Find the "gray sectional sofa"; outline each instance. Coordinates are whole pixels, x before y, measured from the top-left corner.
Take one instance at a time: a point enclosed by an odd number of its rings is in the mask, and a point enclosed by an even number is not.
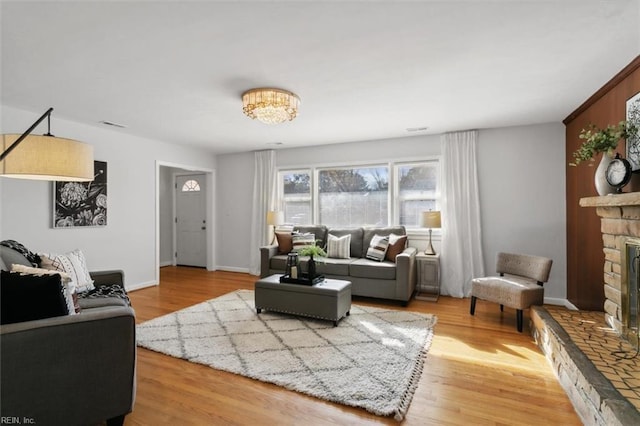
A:
[[[17,418],[40,425],[90,425],[101,424],[106,420],[107,425],[122,425],[126,414],[132,411],[135,399],[136,383],[135,377],[136,365],[135,316],[133,309],[121,298],[104,297],[97,299],[80,299],[81,312],[77,314],[0,325],[0,349],[2,400],[0,410],[3,419]],[[7,247],[0,246],[0,270],[11,270],[11,264],[32,265],[23,255]],[[117,284],[124,287],[124,273],[116,270],[90,273],[96,287]]]
[[[405,305],[409,302],[416,288],[416,267],[415,262],[416,248],[406,247],[401,253],[396,256],[395,262],[387,260],[381,262],[370,260],[365,257],[371,241],[374,235],[388,235],[392,233],[398,235],[406,235],[406,229],[402,226],[386,227],[330,228],[320,225],[312,226],[296,226],[292,231],[303,233],[313,233],[319,246],[326,247],[328,233],[338,237],[351,233],[350,254],[350,259],[322,258],[316,258],[317,272],[328,278],[348,280],[352,283],[352,295],[379,298],[400,301]],[[283,274],[285,270],[287,253],[279,253],[279,245],[260,246],[261,258],[261,278],[274,274]],[[300,260],[302,270],[305,271],[308,258],[302,256]]]

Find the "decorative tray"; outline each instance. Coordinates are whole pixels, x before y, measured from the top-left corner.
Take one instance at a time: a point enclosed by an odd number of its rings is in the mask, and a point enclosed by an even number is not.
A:
[[[325,277],[322,275],[316,275],[313,279],[309,279],[308,275],[303,273],[297,278],[292,278],[288,275],[284,275],[280,277],[280,282],[283,283],[295,284],[306,285],[314,285],[321,282],[325,280]]]

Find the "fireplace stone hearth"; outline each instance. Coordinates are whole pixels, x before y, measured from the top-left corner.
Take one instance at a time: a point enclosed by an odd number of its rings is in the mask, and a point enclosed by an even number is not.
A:
[[[637,255],[640,251],[640,193],[631,193],[583,198],[579,201],[582,207],[595,207],[598,215],[601,219],[601,230],[605,257],[603,281],[605,300],[603,308],[606,322],[624,338],[637,348],[638,344],[638,279],[640,272],[636,267],[640,265],[637,259]]]

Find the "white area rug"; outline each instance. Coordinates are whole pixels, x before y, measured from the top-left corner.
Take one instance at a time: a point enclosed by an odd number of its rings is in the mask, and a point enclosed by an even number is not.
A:
[[[137,341],[139,346],[193,362],[267,382],[329,401],[362,408],[375,414],[403,419],[419,381],[427,351],[431,343],[436,316],[413,312],[352,305],[351,315],[341,320],[338,327],[334,327],[332,322],[304,318],[269,312],[256,313],[254,306],[254,292],[250,290],[239,290],[228,294],[146,322],[137,326]]]

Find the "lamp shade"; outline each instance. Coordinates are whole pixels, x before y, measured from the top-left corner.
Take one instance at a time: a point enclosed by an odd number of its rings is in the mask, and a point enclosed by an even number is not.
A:
[[[93,147],[88,144],[69,139],[50,136],[29,135],[8,155],[0,163],[0,176],[16,178],[59,181],[90,181],[94,179]],[[2,139],[2,148],[3,152],[17,140],[21,135],[17,134],[3,134]]]
[[[426,211],[422,213],[422,227],[429,228],[441,228],[441,211]]]
[[[267,216],[267,225],[277,226],[283,224],[284,222],[284,215],[282,211],[268,211]]]

